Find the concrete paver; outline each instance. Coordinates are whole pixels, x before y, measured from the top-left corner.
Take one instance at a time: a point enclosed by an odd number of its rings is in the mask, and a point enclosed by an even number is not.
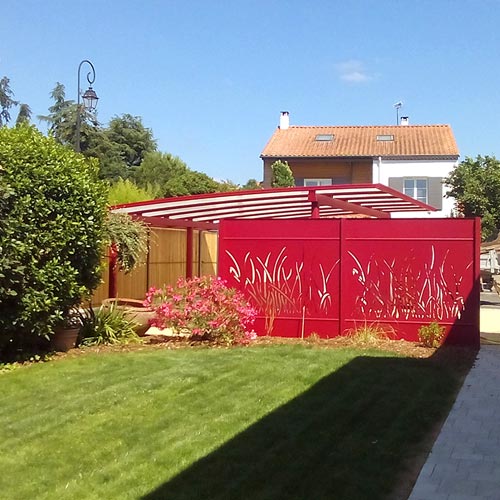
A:
[[[448,417],[417,480],[409,500],[500,500],[500,345],[486,345],[482,344],[473,367],[466,378]],[[497,309],[496,319],[491,325],[500,327],[500,309]]]

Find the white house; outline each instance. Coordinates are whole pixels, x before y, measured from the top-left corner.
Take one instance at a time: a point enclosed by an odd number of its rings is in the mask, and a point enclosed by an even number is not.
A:
[[[311,186],[316,185],[382,183],[439,209],[435,212],[423,213],[418,216],[442,217],[451,215],[455,200],[445,197],[447,190],[442,181],[457,165],[459,153],[451,127],[447,125],[409,125],[407,117],[403,117],[400,125],[376,126],[289,126],[289,112],[282,112],[279,126],[270,138],[261,155],[264,165],[263,185],[269,187],[271,183],[271,165],[278,160],[287,161],[293,173],[297,185]],[[393,213],[394,217],[408,215]]]

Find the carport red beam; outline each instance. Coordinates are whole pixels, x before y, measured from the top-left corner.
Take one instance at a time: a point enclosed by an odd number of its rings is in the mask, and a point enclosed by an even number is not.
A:
[[[309,199],[312,203],[312,218],[319,218],[319,206],[324,205],[364,215],[377,218],[390,218],[390,213],[366,207],[356,204],[333,198],[329,196],[320,194],[314,191],[309,193]],[[317,214],[315,217],[315,201],[316,205]]]

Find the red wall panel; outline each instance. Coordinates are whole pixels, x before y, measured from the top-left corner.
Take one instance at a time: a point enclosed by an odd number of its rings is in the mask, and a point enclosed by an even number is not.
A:
[[[446,327],[448,342],[475,344],[479,343],[479,221],[475,219],[325,219],[309,220],[226,220],[221,222],[219,249],[219,275],[244,292],[259,312],[255,330],[261,335],[300,337],[316,333],[323,337],[333,337],[368,324],[382,325],[398,338],[417,340],[418,327],[434,320]]]

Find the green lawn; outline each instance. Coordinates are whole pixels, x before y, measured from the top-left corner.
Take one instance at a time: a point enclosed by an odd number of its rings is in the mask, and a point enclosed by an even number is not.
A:
[[[429,359],[400,358],[388,353],[355,349],[322,349],[316,346],[277,345],[227,349],[179,349],[89,354],[29,366],[0,375],[0,499],[22,499],[198,499],[386,499],[406,467],[407,459],[422,452],[422,438],[447,412],[471,360],[444,352]]]

